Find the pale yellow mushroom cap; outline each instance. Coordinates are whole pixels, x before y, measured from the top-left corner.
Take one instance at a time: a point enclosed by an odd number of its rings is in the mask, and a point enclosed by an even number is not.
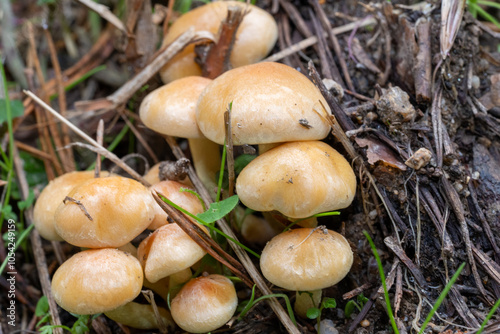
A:
[[[236,183],[236,190],[241,201],[248,207],[257,211],[271,211],[276,210],[291,218],[304,218],[322,212],[345,208],[350,205],[354,198],[356,187],[356,177],[351,167],[345,158],[334,149],[325,143],[316,141],[285,143],[268,151],[251,161],[241,172]]]
[[[273,238],[266,246],[261,255],[260,264],[263,275],[272,283],[283,288],[294,291],[308,291],[326,288],[336,284],[346,276],[352,266],[353,258],[353,253],[347,241],[342,235],[330,230],[325,234],[323,229],[301,228],[285,232]]]
[[[61,241],[64,239],[58,235],[55,229],[54,216],[57,208],[72,189],[85,181],[89,180],[94,178],[94,171],[79,171],[64,174],[51,181],[43,190],[37,200],[34,207],[33,220],[35,227],[41,236],[47,240],[56,241]],[[108,172],[102,172],[101,176],[107,176]]]
[[[146,96],[142,102],[139,111],[142,122],[149,128],[159,133],[174,136],[186,138],[202,138],[204,137],[199,130],[196,121],[195,111],[197,102],[200,94],[203,90],[212,80],[201,77],[192,76],[176,80],[153,91]]]
[[[187,191],[182,191],[182,189],[188,190],[192,190],[184,184],[174,181],[166,180],[168,181],[162,181],[150,187],[153,192],[156,191],[162,194],[171,201],[189,212],[195,215],[203,212],[204,210],[199,198],[194,194]],[[155,211],[155,217],[148,229],[154,230],[168,223],[167,221],[168,215],[157,203],[154,207]]]
[[[69,312],[77,314],[95,314],[112,310],[131,301],[139,295],[143,282],[143,274],[139,261],[132,255],[116,249],[105,248],[96,250],[87,250],[76,254],[61,265],[54,274],[52,281],[52,292],[55,300],[61,307]]]
[[[264,58],[272,49],[277,39],[278,31],[277,25],[273,17],[265,11],[253,5],[248,5],[248,13],[244,18],[239,27],[236,34],[236,39],[230,57],[230,62],[233,67],[238,67],[256,62]],[[168,44],[191,27],[194,27],[195,31],[208,31],[214,34],[218,33],[221,22],[227,17],[227,8],[230,6],[236,6],[245,8],[246,4],[236,1],[216,1],[197,8],[190,11],[183,15],[173,23],[163,41],[163,45]],[[201,69],[195,62],[194,45],[189,45],[162,68],[160,72],[163,82],[167,83],[183,77],[195,75],[201,76]]]
[[[56,231],[63,239],[72,244],[81,247],[95,248],[110,247],[120,247],[131,241],[150,225],[154,217],[154,200],[148,189],[137,181],[123,177],[113,176],[88,180],[70,192],[68,196],[81,203],[81,206],[72,201],[67,201],[58,207],[55,214]],[[92,220],[87,217],[83,208],[87,211]]]
[[[238,300],[234,286],[230,280],[223,276],[214,274],[204,277],[200,277],[193,279],[186,284],[171,302],[171,314],[175,322],[184,330],[193,333],[204,333],[212,331],[222,326],[228,322],[236,311]]]
[[[141,242],[138,248],[138,257],[144,270],[145,276],[149,282],[154,283],[163,278],[187,268],[194,264],[206,254],[204,250],[194,241],[176,224],[167,224],[155,230],[154,232]]]
[[[330,126],[324,118],[326,114],[321,104],[327,108],[326,112],[330,115],[330,109],[320,92],[308,78],[293,68],[279,63],[265,62],[233,69],[216,78],[202,93],[198,102],[196,113],[199,128],[207,138],[219,144],[223,144],[225,137],[224,113],[232,101],[231,118],[232,136],[234,145],[251,144],[260,144],[304,140],[316,140],[325,138],[330,130]]]

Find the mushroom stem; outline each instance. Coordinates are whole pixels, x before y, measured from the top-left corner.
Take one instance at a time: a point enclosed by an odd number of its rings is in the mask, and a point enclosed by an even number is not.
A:
[[[150,304],[141,304],[134,302],[130,302],[111,311],[105,312],[105,315],[109,318],[121,324],[138,329],[158,329],[160,328],[152,307]],[[159,314],[163,322],[169,330],[173,330],[176,326],[168,310],[158,307]]]
[[[216,195],[213,190],[217,188],[217,182],[215,181],[215,177],[220,168],[221,154],[220,156],[219,145],[205,138],[189,138],[188,140],[192,157],[192,162],[198,176],[213,197]]]
[[[299,316],[303,318],[307,318],[307,310],[311,308],[318,308],[320,304],[322,295],[322,289],[316,290],[303,292],[296,291],[296,298],[294,306],[295,313]]]

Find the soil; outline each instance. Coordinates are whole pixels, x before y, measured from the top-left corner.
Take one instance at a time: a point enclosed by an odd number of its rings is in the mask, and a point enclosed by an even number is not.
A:
[[[325,96],[341,129],[323,140],[344,154],[352,163],[358,178],[357,196],[352,205],[337,216],[319,218],[319,223],[345,235],[354,253],[354,264],[348,276],[337,285],[324,290],[324,297],[336,298],[337,308],[322,310],[321,319],[330,319],[338,333],[388,333],[392,331],[376,260],[363,231],[372,237],[384,268],[393,313],[400,333],[416,333],[445,287],[462,263],[466,265],[427,328],[426,333],[474,333],[500,296],[500,91],[498,76],[500,72],[500,28],[476,19],[466,9],[449,54],[443,59],[440,45],[441,7],[438,0],[411,10],[412,1],[375,1],[368,4],[355,1],[321,1],[321,10],[305,1],[257,1],[258,6],[273,13],[280,28],[280,40],[271,53],[276,53],[311,36],[322,36],[321,14],[325,14],[332,28],[354,23],[354,28],[337,35],[340,54],[336,52],[328,35],[313,46],[287,55],[281,62],[308,73],[308,61],[312,61],[320,77],[336,80],[345,90],[342,100]],[[19,75],[26,68],[29,88],[45,98],[57,92],[56,85],[48,80],[59,77],[64,81],[80,79],[84,73],[101,65],[107,67],[65,92],[65,99],[53,99],[56,110],[67,109],[67,117],[83,131],[95,138],[99,118],[105,122],[104,142],[108,144],[132,121],[135,132],[128,132],[114,151],[119,157],[138,152],[152,165],[157,160],[174,160],[174,155],[164,139],[143,126],[137,116],[138,106],[146,94],[162,84],[157,74],[120,104],[104,109],[99,104],[139,72],[153,56],[159,44],[162,29],[159,6],[152,18],[148,1],[125,1],[130,8],[145,8],[135,13],[121,9],[117,1],[105,2],[129,26],[136,38],[129,38],[78,3],[63,0],[34,2],[22,0],[11,3],[13,21],[2,27],[2,33],[14,37],[15,47],[7,50],[6,43],[1,53],[7,57],[6,71],[10,98],[24,101],[25,115],[14,120],[15,136],[19,150],[25,152],[30,145],[33,158],[22,152],[30,189],[38,196],[45,183],[67,167],[40,163],[42,156],[58,154],[62,163],[61,151],[51,151],[42,144],[48,134],[37,130],[37,125],[47,128],[33,102],[21,93],[22,84]],[[15,280],[17,311],[15,330],[37,332],[35,306],[43,293],[39,262],[35,260],[37,249],[32,237],[15,254],[17,274]],[[233,333],[282,333],[287,332],[269,306],[261,302],[241,321],[219,331]],[[43,241],[44,258],[50,277],[59,266],[58,253],[67,258],[79,250],[67,244]],[[94,333],[148,333],[117,324],[102,315],[89,326]],[[75,167],[84,170],[94,162],[96,155],[81,147],[73,147]],[[0,305],[9,305],[9,274],[1,277]],[[361,294],[368,298],[347,317],[344,311],[347,303]],[[298,319],[298,327],[302,333],[315,333],[316,320]],[[484,333],[500,333],[500,318],[497,311],[490,319]],[[141,174],[147,169],[142,159],[131,158],[126,162]],[[62,309],[56,308],[63,325],[71,326],[75,318]],[[11,203],[16,214],[22,185],[17,181]],[[250,290],[242,284],[237,284],[240,301],[249,298]],[[15,332],[2,315],[0,333]],[[54,52],[64,73],[60,76],[50,58]],[[37,60],[45,72],[45,84],[36,75]],[[187,142],[178,140],[179,148],[189,157]],[[5,260],[7,243],[2,242],[0,260]],[[92,45],[99,45],[91,59],[83,58],[92,50]],[[498,9],[486,8],[492,16],[500,17]],[[30,46],[31,36],[36,44],[36,58]],[[114,165],[105,159],[102,169],[110,169]],[[26,210],[25,224],[30,222],[30,210]],[[81,141],[76,135],[71,135],[70,142]],[[55,42],[51,52],[48,36]],[[376,20],[367,26],[362,25],[371,18]],[[423,155],[412,156],[420,148]],[[8,61],[17,57],[22,63]],[[7,152],[6,139],[1,148]],[[5,222],[1,233],[8,232]],[[347,73],[340,66],[345,61]],[[56,131],[63,143],[65,137]],[[404,164],[413,156],[413,162]]]

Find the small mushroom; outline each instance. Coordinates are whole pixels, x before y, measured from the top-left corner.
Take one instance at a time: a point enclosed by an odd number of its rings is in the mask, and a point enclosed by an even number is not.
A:
[[[276,210],[291,218],[305,218],[320,212],[341,209],[349,206],[354,198],[356,187],[356,178],[352,169],[346,159],[334,149],[325,143],[317,141],[307,141],[303,142],[292,142],[283,144],[262,154],[249,163],[241,172],[236,183],[236,189],[242,203],[248,207],[257,211],[271,211]]]
[[[74,255],[60,266],[55,273],[52,280],[52,292],[58,305],[69,312],[82,315],[100,313],[110,311],[131,301],[139,295],[143,284],[143,273],[139,261],[133,256],[117,249],[105,248],[82,251]]]
[[[265,144],[281,142],[304,140],[317,140],[325,138],[330,131],[330,127],[324,116],[331,113],[327,103],[315,85],[305,76],[293,68],[282,64],[270,62],[263,62],[230,70],[212,81],[200,95],[196,111],[196,116],[200,130],[209,139],[220,144],[224,144],[225,134],[224,112],[232,102],[231,115],[232,141],[234,145],[252,144]],[[308,126],[302,126],[306,121]]]
[[[117,176],[91,179],[74,188],[68,195],[68,199],[59,205],[55,214],[55,227],[57,232],[63,239],[72,244],[81,247],[95,248],[108,247],[120,247],[131,241],[150,225],[154,217],[154,200],[148,189],[135,180]]]
[[[353,263],[353,253],[346,239],[341,235],[325,228],[301,228],[287,231],[273,238],[265,247],[261,255],[260,264],[263,275],[272,283],[280,287],[293,291],[310,291],[316,296],[315,301],[320,300],[316,291],[335,285],[347,275]],[[308,309],[296,304],[296,309],[301,313]],[[297,300],[303,300],[308,298],[301,295],[297,294]]]
[[[236,292],[234,286],[230,280],[224,276],[213,274],[215,275],[204,276],[193,279],[186,284],[171,302],[171,313],[174,320],[183,330],[193,333],[203,333],[212,331],[222,326],[229,321],[234,314],[238,303]]]
[[[35,227],[42,237],[48,240],[55,241],[61,241],[64,239],[56,233],[54,218],[56,209],[60,205],[71,190],[85,181],[89,180],[94,178],[94,171],[79,171],[64,174],[51,181],[43,190],[35,203],[33,215],[33,220]],[[108,173],[102,172],[101,177],[107,176]]]

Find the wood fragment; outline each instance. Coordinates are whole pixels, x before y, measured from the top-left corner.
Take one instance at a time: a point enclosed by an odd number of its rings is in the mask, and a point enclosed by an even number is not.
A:
[[[238,6],[229,6],[227,16],[225,20],[221,22],[217,42],[210,45],[206,58],[202,64],[202,70],[203,76],[212,79],[214,79],[230,69],[231,65],[229,60],[234,43],[236,39],[236,33],[247,12],[247,8],[244,9]]]
[[[111,24],[118,29],[127,35],[127,30],[125,26],[121,20],[113,14],[107,6],[94,2],[91,0],[77,0],[82,4],[88,8],[94,11]]]
[[[396,255],[407,267],[413,275],[417,283],[422,289],[427,289],[428,285],[425,278],[420,270],[411,260],[406,254],[400,245],[391,237],[385,237],[384,242],[388,248],[392,250]]]
[[[413,72],[415,87],[415,94],[418,103],[429,103],[432,97],[431,92],[432,69],[431,48],[431,36],[430,31],[431,27],[431,23],[427,18],[422,18],[417,21],[416,27],[417,31],[418,51],[415,60],[415,64]]]
[[[342,297],[343,300],[347,300],[352,298],[356,296],[373,287],[374,284],[370,283],[365,283],[355,289],[343,294]]]
[[[495,280],[499,285],[500,283],[500,265],[498,264],[486,254],[479,249],[473,245],[472,244],[472,248],[473,254],[478,261],[478,262],[493,280]]]

